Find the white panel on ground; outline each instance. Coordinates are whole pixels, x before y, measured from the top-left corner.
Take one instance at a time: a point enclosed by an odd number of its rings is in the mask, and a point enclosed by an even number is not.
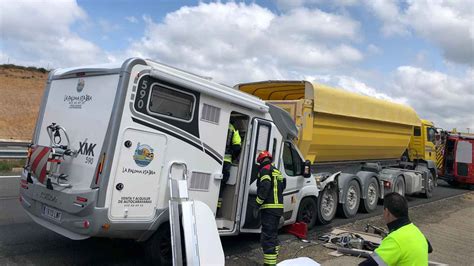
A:
[[[277,264],[279,266],[292,266],[296,265],[301,266],[320,266],[320,264],[313,260],[307,257],[300,257],[298,258],[285,260]]]
[[[199,201],[194,201],[194,209],[197,233],[198,244],[200,265],[225,265],[225,258],[224,253],[218,232],[216,223],[214,215],[210,208],[204,203]]]

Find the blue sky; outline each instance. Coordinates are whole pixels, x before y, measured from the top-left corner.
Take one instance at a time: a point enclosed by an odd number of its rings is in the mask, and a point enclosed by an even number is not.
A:
[[[1,38],[0,63],[12,63],[55,68],[97,63],[120,61],[128,57],[139,56],[149,58],[203,75],[213,77],[216,81],[230,85],[243,82],[271,79],[306,79],[328,84],[348,90],[410,105],[424,118],[432,120],[439,126],[464,130],[469,126],[474,132],[474,117],[471,106],[474,101],[474,3],[470,0],[298,0],[236,1],[108,0],[50,0],[0,0],[0,20]]]

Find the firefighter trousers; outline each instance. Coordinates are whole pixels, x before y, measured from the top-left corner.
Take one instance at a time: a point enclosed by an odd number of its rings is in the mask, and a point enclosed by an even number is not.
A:
[[[261,238],[260,239],[262,248],[264,255],[264,265],[276,265],[279,251],[280,247],[280,243],[278,239],[278,229],[280,218],[280,216],[271,213],[267,210],[261,210],[261,224],[262,222]]]

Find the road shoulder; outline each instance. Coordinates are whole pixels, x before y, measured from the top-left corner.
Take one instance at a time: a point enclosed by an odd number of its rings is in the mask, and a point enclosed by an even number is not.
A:
[[[418,226],[432,244],[434,251],[430,256],[428,260],[454,265],[465,265],[469,262],[474,251],[474,247],[470,244],[474,238],[474,192],[468,193],[410,208],[409,212],[412,222]],[[305,243],[293,237],[283,241],[279,261],[299,257],[308,257],[324,265],[356,265],[364,259],[345,256],[336,258],[328,254],[331,250],[322,246],[320,242],[316,240],[318,236],[326,232],[316,231],[310,233],[308,237],[309,243]],[[239,254],[235,254],[226,258],[226,265],[259,265],[263,260],[262,252],[259,248],[255,248]],[[361,220],[342,226],[342,228],[363,231],[367,223],[383,227],[384,225],[381,216],[379,215],[374,217]]]

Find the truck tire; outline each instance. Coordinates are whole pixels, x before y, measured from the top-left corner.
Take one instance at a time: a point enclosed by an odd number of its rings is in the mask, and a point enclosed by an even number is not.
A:
[[[325,188],[319,195],[318,200],[318,204],[317,219],[318,223],[324,225],[330,223],[334,217],[335,217],[338,203],[337,195],[337,191],[334,186],[330,185],[325,187]]]
[[[345,203],[341,205],[339,209],[342,216],[346,218],[350,218],[356,215],[359,208],[361,195],[359,183],[355,180],[354,179],[349,182],[347,189],[343,195],[345,199]]]
[[[161,266],[168,265],[172,265],[172,257],[171,236],[170,227],[167,223],[160,226],[159,228],[150,239],[146,242],[146,246],[149,259],[152,265],[157,265]]]
[[[362,198],[363,204],[361,204],[361,210],[366,213],[369,213],[373,211],[377,208],[377,205],[379,197],[379,186],[376,178],[372,177],[369,181],[367,187],[367,194],[364,200]]]
[[[425,192],[424,194],[425,198],[431,198],[433,194],[434,186],[434,181],[433,176],[430,171],[429,173],[428,171],[427,175],[427,179],[425,181]]]
[[[406,187],[405,186],[405,182],[402,176],[398,176],[394,184],[394,188],[393,191],[398,193],[399,194],[403,196],[405,196]]]
[[[317,218],[317,205],[314,199],[310,197],[304,197],[299,206],[297,217],[297,222],[303,222],[307,224],[308,229],[312,229],[314,226],[316,222]]]

